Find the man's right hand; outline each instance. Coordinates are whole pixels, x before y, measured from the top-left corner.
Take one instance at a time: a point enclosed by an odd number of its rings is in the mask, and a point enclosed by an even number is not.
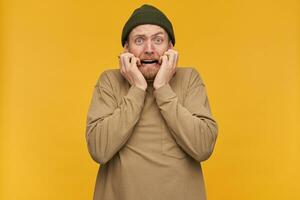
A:
[[[140,65],[140,59],[135,57],[132,53],[126,52],[124,53],[122,53],[119,57],[119,61],[120,71],[121,73],[126,79],[130,84],[140,88],[141,89],[145,91],[147,87],[147,83],[144,77],[138,68],[137,65]]]

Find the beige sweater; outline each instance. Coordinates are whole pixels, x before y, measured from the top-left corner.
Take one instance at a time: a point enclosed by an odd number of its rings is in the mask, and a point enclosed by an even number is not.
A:
[[[92,158],[100,165],[96,181],[93,200],[206,200],[205,185],[200,162],[209,158],[213,151],[218,131],[216,121],[212,118],[204,84],[198,72],[192,68],[177,68],[176,73],[168,84],[154,90],[151,81],[148,81],[148,87],[145,91],[128,83],[120,73],[119,69],[107,70],[101,74],[95,86],[87,117],[86,139],[89,152]]]

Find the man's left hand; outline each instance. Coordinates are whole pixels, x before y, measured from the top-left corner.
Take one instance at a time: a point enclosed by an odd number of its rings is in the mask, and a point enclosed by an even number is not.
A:
[[[153,85],[154,88],[157,89],[165,85],[166,84],[168,84],[171,79],[176,71],[178,60],[178,52],[173,49],[169,49],[169,50],[165,52],[163,56],[160,57],[161,66],[155,78]]]

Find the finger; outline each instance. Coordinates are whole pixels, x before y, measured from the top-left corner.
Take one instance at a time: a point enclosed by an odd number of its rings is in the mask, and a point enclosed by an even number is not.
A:
[[[129,62],[130,58],[134,55],[130,53],[123,53],[123,55],[122,53],[120,57],[121,67],[121,73],[125,78],[132,86],[133,82],[133,81],[131,77],[128,73],[129,68],[130,70],[130,64]]]
[[[170,52],[165,52],[165,55],[169,56],[168,57],[168,65],[171,67],[173,67],[174,59],[174,53]]]
[[[139,58],[135,58],[137,59],[137,66],[141,66],[141,62]]]
[[[134,57],[131,57],[131,65],[129,66],[134,67],[138,66],[137,65],[136,62],[137,64],[137,60],[136,57],[132,56]]]
[[[127,73],[129,64],[127,63],[129,63],[128,58],[129,60],[128,56],[125,55],[121,57],[122,59],[123,67],[124,75],[125,73],[127,77]]]
[[[131,65],[132,59],[132,57],[129,57],[129,62]]]
[[[170,49],[164,53],[169,55],[173,54],[178,54],[178,52],[172,49]]]
[[[176,54],[178,54],[178,52],[174,49],[169,49],[168,52],[172,52]]]
[[[118,59],[120,71],[122,68],[122,62],[120,57]]]
[[[178,54],[175,54],[176,58],[175,56],[175,61],[174,66],[177,67],[178,66],[178,62],[179,56]]]
[[[162,64],[160,65],[164,66],[168,64],[168,59],[167,55],[163,55],[162,58]]]
[[[169,57],[171,55],[167,52],[166,52],[162,55],[165,56],[166,56],[169,61]]]
[[[170,53],[169,61],[170,67],[174,67],[175,59],[175,54],[174,53]]]
[[[172,53],[173,57],[172,67],[173,65],[174,69],[177,65],[177,60],[178,54],[176,53]]]
[[[123,57],[124,66],[125,68],[125,73],[128,69],[129,66],[130,68],[130,61],[129,61],[132,56],[127,54],[126,53]]]
[[[124,65],[121,57],[119,60],[120,72],[126,80],[128,79],[126,74],[125,71]]]
[[[135,56],[131,53],[127,52],[125,53],[123,53],[119,56],[122,57],[128,57]]]
[[[123,55],[122,54],[121,59],[122,67],[125,73],[126,66],[124,65],[126,65],[125,60],[125,56]]]
[[[162,63],[162,56],[160,56],[159,61],[160,66]]]
[[[171,50],[168,51],[168,55],[169,54],[174,56],[170,56],[171,59],[173,59],[172,62],[172,66],[176,67],[177,66],[178,58],[178,52],[174,50],[169,49]]]
[[[124,63],[123,58],[124,57],[120,56],[119,61],[120,70],[124,73]]]

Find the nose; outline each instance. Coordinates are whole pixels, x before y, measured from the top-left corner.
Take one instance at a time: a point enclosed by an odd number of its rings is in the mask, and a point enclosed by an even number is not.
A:
[[[145,45],[145,54],[153,54],[154,52],[154,50],[151,40],[150,41],[148,40]]]

